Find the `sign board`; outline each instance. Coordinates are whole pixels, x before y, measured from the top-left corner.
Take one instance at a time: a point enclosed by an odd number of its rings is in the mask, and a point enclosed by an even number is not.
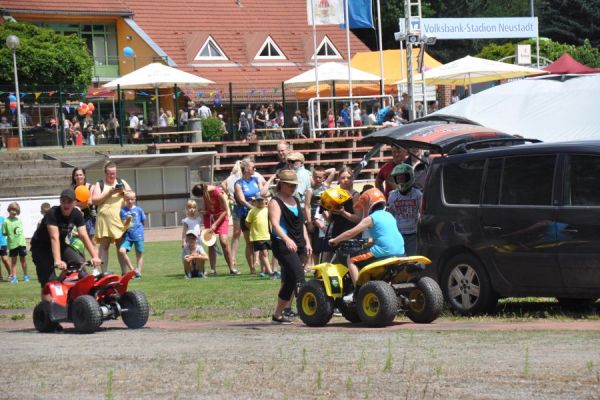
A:
[[[518,44],[517,47],[516,56],[517,64],[520,65],[531,65],[531,45],[527,44]]]
[[[538,37],[538,17],[514,17],[512,18],[423,18],[420,20],[411,19],[411,29],[420,31],[422,35],[439,39],[483,39],[506,38],[529,38]],[[399,23],[400,27],[405,26],[405,18],[400,18]],[[418,26],[415,29],[415,22]]]

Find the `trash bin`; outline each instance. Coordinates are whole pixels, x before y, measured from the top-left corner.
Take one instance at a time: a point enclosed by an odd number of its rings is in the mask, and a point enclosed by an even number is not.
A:
[[[12,151],[16,151],[19,149],[20,145],[19,137],[17,136],[6,136],[5,139],[7,150]]]
[[[193,132],[191,136],[191,142],[202,142],[202,120],[199,118],[190,118],[192,119],[188,119],[188,129]]]

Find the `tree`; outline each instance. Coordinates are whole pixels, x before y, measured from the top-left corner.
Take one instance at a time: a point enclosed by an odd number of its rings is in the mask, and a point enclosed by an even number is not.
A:
[[[583,45],[585,39],[589,39],[591,46],[600,48],[600,0],[543,0],[539,9],[539,17],[540,35],[562,43],[577,45]]]
[[[19,85],[35,84],[42,85],[70,85],[74,90],[83,91],[87,89],[92,79],[93,60],[89,53],[85,42],[74,35],[64,36],[50,29],[41,28],[29,23],[5,21],[4,25],[0,25],[0,38],[2,45],[0,49],[0,81],[7,83],[14,82],[12,50],[3,45],[9,35],[16,35],[20,39],[20,44],[16,51],[18,65]]]

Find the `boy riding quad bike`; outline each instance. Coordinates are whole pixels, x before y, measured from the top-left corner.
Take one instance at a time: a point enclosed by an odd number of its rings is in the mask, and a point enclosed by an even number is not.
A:
[[[59,278],[46,283],[43,289],[43,294],[50,297],[51,301],[41,301],[35,308],[33,314],[34,327],[40,332],[49,332],[59,329],[59,322],[73,322],[76,330],[81,333],[92,333],[96,331],[104,320],[115,319],[121,316],[126,326],[132,329],[142,328],[147,322],[149,314],[149,306],[145,296],[141,291],[127,291],[129,281],[135,276],[135,271],[130,271],[122,277],[108,272],[95,275],[87,273],[84,267],[90,265],[90,261],[79,264],[69,264]]]
[[[431,263],[426,257],[418,256],[404,257],[403,239],[397,229],[394,217],[385,211],[385,196],[377,189],[369,189],[360,196],[356,208],[360,208],[365,216],[357,226],[328,241],[333,246],[341,245],[337,248],[334,263],[324,263],[314,266],[315,277],[300,289],[297,300],[298,312],[304,323],[310,326],[323,326],[332,318],[334,306],[338,308],[346,319],[353,323],[362,322],[369,326],[388,326],[399,312],[404,312],[413,321],[419,323],[430,323],[440,315],[443,304],[442,291],[433,279],[423,276],[424,265]],[[337,206],[335,199],[347,198],[343,195],[336,192],[342,189],[329,189],[322,195],[322,206],[330,210]],[[368,229],[374,242],[369,248],[366,240],[352,238]]]

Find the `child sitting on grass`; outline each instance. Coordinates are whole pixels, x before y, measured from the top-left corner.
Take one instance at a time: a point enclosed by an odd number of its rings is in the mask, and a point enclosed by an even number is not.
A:
[[[137,266],[135,269],[137,279],[141,278],[143,263],[144,239],[144,225],[146,218],[143,209],[136,205],[136,193],[133,191],[125,191],[124,196],[125,205],[120,212],[120,217],[125,225],[129,219],[130,221],[129,227],[125,233],[119,251],[123,261],[129,270],[134,270],[132,263],[127,254],[131,250],[132,246],[135,247],[137,262]],[[121,271],[124,273],[127,271]]]
[[[185,236],[186,244],[183,255],[183,263],[185,274],[185,278],[188,279],[195,277],[208,277],[205,273],[204,266],[205,261],[208,260],[208,256],[204,251],[201,245],[198,244],[198,234],[193,230],[189,230]]]
[[[249,237],[253,247],[254,255],[254,259],[260,261],[261,271],[259,277],[269,277],[274,280],[276,276],[272,269],[269,260],[269,251],[271,247],[268,216],[268,209],[266,206],[266,200],[258,193],[252,200],[253,207],[246,217],[246,223],[250,226]]]

